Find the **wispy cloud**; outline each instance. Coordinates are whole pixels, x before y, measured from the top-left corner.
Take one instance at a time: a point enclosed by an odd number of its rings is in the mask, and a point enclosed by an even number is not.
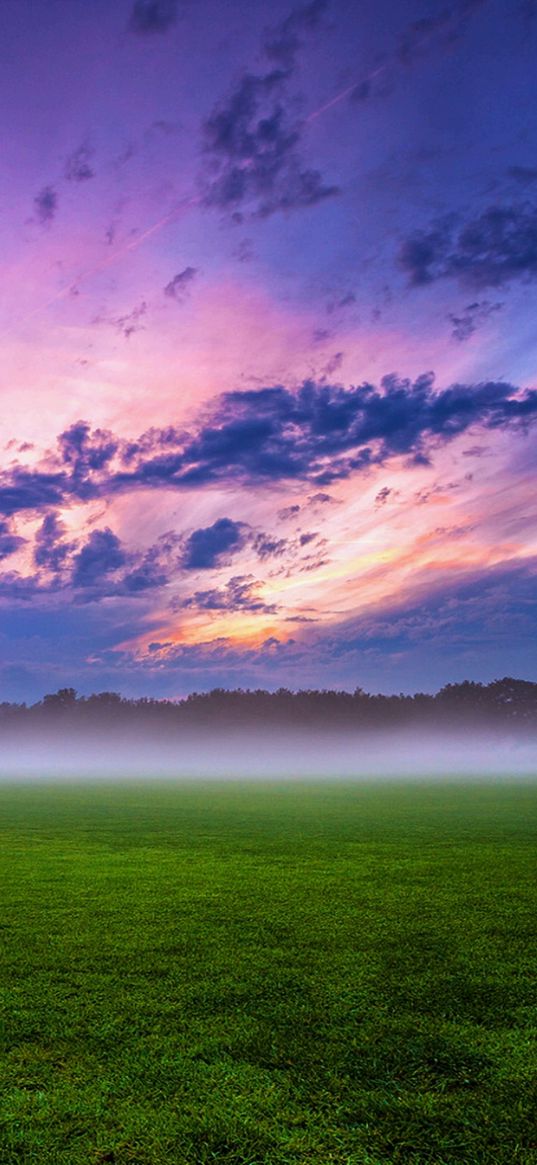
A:
[[[415,232],[406,239],[399,252],[399,263],[412,286],[424,286],[443,279],[452,278],[464,285],[478,288],[499,287],[520,279],[533,280],[537,275],[537,207],[529,204],[514,206],[493,206],[463,223],[453,218],[436,223],[427,230]]]
[[[50,225],[55,217],[58,207],[58,195],[55,189],[51,185],[47,185],[34,197],[34,204],[38,221],[43,225]]]

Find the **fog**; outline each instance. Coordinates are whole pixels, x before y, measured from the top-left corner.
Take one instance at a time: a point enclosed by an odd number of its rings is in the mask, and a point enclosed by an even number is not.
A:
[[[385,779],[476,778],[499,777],[512,778],[537,776],[537,740],[485,734],[406,730],[363,733],[341,733],[283,730],[200,731],[169,737],[147,732],[127,735],[111,731],[57,732],[29,727],[25,733],[4,734],[1,744],[0,781],[58,781],[168,779],[186,780],[207,779],[286,779],[290,780]]]

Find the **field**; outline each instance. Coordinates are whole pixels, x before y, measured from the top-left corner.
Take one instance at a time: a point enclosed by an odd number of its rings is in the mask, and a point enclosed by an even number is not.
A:
[[[537,1163],[536,1056],[537,784],[471,784],[191,785],[141,785],[0,787],[0,948],[2,999],[0,1082],[0,1159],[3,1165],[366,1165]]]

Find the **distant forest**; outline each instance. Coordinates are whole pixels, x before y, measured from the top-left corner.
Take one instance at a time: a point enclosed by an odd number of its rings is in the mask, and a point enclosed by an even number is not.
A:
[[[68,730],[97,727],[123,731],[138,729],[165,735],[206,729],[235,730],[306,729],[310,732],[372,731],[411,728],[429,729],[514,730],[518,733],[537,734],[537,683],[506,677],[487,684],[469,681],[447,685],[435,694],[393,695],[369,694],[358,687],[354,692],[327,690],[230,690],[219,688],[206,693],[195,693],[177,701],[146,698],[127,699],[114,692],[103,692],[89,696],[79,696],[73,687],[65,687],[32,705],[0,702],[0,732],[15,733],[40,726]]]

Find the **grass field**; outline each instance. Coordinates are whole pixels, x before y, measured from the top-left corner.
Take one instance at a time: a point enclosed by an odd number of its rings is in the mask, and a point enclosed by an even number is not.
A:
[[[2,1165],[198,1165],[404,1165],[537,1162],[536,1057],[537,784],[301,785],[148,785],[0,788],[0,864],[2,1015],[0,1158]]]

